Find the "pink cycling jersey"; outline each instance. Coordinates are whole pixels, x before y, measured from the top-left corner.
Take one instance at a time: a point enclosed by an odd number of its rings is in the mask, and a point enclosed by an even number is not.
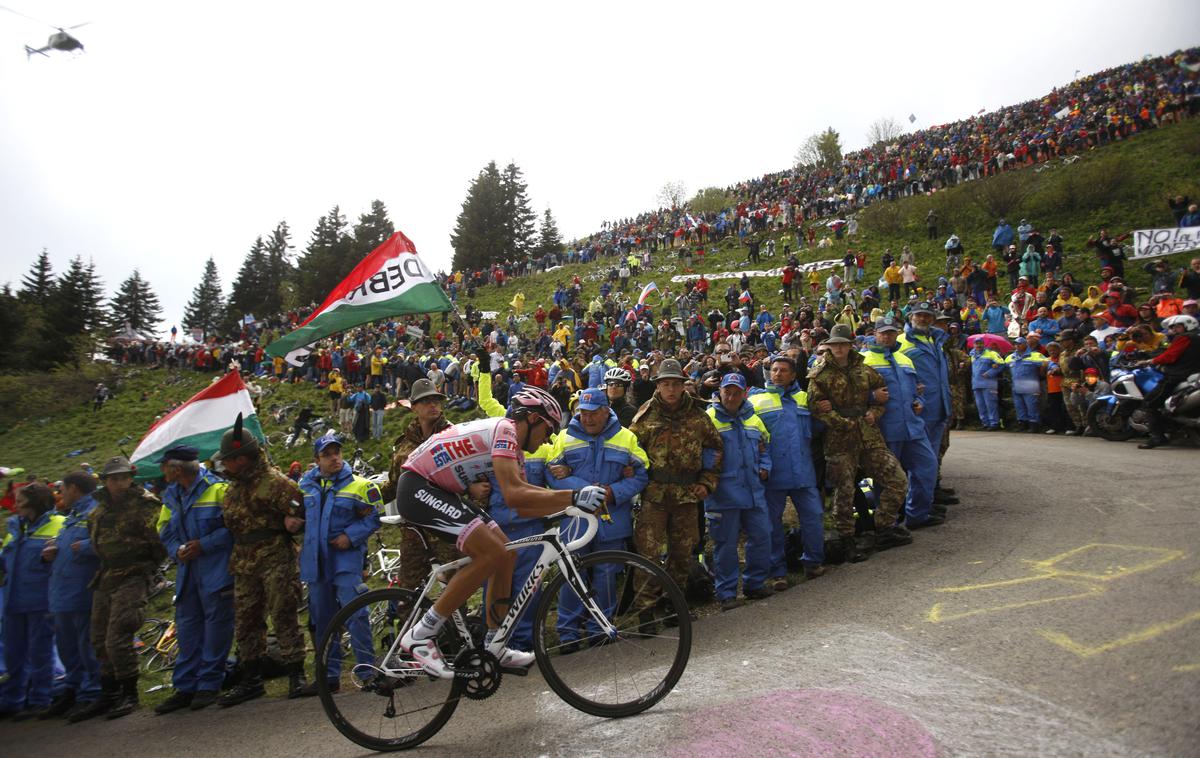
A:
[[[431,437],[413,451],[402,465],[402,469],[419,475],[438,487],[456,494],[462,494],[470,484],[480,480],[493,472],[493,458],[515,459],[522,471],[525,459],[518,443],[514,421],[506,418],[490,418],[454,425]]]

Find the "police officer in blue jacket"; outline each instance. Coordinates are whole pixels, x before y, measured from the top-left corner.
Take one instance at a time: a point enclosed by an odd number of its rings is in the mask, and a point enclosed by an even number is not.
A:
[[[979,418],[984,431],[1000,431],[999,396],[999,377],[1005,372],[1005,362],[998,352],[988,347],[982,339],[976,339],[970,352],[972,373],[972,388]]]
[[[782,519],[787,500],[790,496],[799,520],[803,545],[802,560],[806,577],[812,579],[823,575],[824,546],[823,499],[818,489],[812,457],[811,442],[815,423],[808,407],[807,393],[799,388],[796,362],[786,355],[776,355],[770,363],[768,385],[764,388],[751,390],[749,399],[770,434],[768,449],[772,462],[771,474],[767,481],[766,497],[771,531],[770,574],[774,591],[782,591],[788,588],[784,529]]]
[[[66,671],[64,690],[39,717],[44,719],[68,714],[74,705],[88,705],[101,697],[100,666],[91,643],[90,626],[92,591],[90,586],[100,565],[99,559],[91,549],[86,517],[96,505],[93,494],[99,482],[94,476],[84,471],[74,471],[62,479],[60,511],[65,514],[62,526],[54,541],[46,546],[44,553],[52,558],[49,592],[49,611],[53,616],[57,651]]]
[[[158,462],[168,486],[162,493],[163,503],[158,521],[158,531],[169,556],[177,565],[176,581],[175,616],[178,652],[171,680],[176,692],[154,709],[160,715],[186,708],[199,710],[215,702],[219,694],[234,633],[233,577],[227,569],[235,539],[224,523],[222,505],[228,484],[199,463],[197,448],[180,444],[166,450]]]
[[[948,337],[945,331],[934,326],[936,315],[929,302],[921,302],[909,312],[910,323],[899,340],[899,349],[913,362],[924,405],[921,417],[931,449],[938,451],[941,446],[946,427],[953,415],[948,361],[945,344]],[[951,504],[957,502],[950,491],[937,491],[935,486],[935,501]]]
[[[10,716],[20,719],[31,718],[50,705],[53,679],[53,621],[47,607],[52,558],[45,555],[45,549],[57,536],[64,519],[54,511],[54,495],[47,485],[34,483],[24,486],[16,495],[17,514],[7,521],[8,532],[0,552],[7,583],[3,616],[4,649],[8,678],[0,687],[0,718]]]
[[[633,532],[632,499],[644,489],[648,481],[648,459],[632,432],[622,427],[611,409],[603,386],[581,391],[577,412],[566,428],[555,437],[546,472],[547,484],[553,489],[577,489],[591,485],[604,486],[608,491],[608,519],[601,520],[597,537],[578,553],[584,555],[603,550],[624,549]],[[562,653],[576,652],[582,642],[580,626],[585,614],[581,603],[569,587],[564,586],[559,599],[558,630]],[[616,607],[616,574],[616,564],[609,567],[601,567],[589,582],[599,606],[611,615]],[[580,521],[571,518],[562,525],[564,540],[570,540],[584,528]],[[601,633],[589,621],[588,636]]]
[[[881,317],[874,323],[875,345],[863,351],[864,362],[883,377],[887,386],[887,398],[878,425],[885,442],[906,473],[909,487],[905,505],[906,525],[908,529],[940,525],[945,519],[940,506],[935,512],[933,504],[934,488],[937,480],[938,462],[936,452],[931,448],[921,416],[925,410],[918,388],[917,374],[912,360],[904,353],[899,351],[897,341],[900,326],[893,317]]]
[[[303,546],[300,555],[300,579],[308,584],[310,617],[315,629],[315,638],[320,640],[333,616],[341,607],[366,590],[362,575],[368,539],[381,525],[379,510],[383,501],[378,487],[365,478],[355,475],[342,458],[342,438],[332,431],[316,440],[313,449],[317,466],[306,473],[299,483],[304,496],[305,513]],[[374,653],[366,607],[347,622],[352,645],[357,663],[374,663]],[[327,672],[314,672],[314,681],[298,693],[304,696],[316,695],[320,675],[326,677],[333,692],[339,691],[341,660],[336,651],[331,651]]]
[[[719,400],[707,411],[724,443],[724,455],[718,487],[704,502],[709,534],[714,543],[715,593],[723,612],[743,605],[737,597],[739,573],[738,543],[740,534],[746,534],[743,588],[746,598],[757,599],[772,596],[774,591],[765,585],[771,566],[771,530],[764,484],[773,466],[768,449],[769,432],[747,398],[746,380],[739,372],[723,376],[719,389]],[[705,455],[712,455],[706,448]]]

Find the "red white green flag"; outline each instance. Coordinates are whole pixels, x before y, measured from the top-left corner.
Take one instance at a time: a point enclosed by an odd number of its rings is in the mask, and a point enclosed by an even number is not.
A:
[[[314,312],[298,328],[270,344],[265,351],[268,355],[285,357],[289,362],[298,365],[308,346],[325,337],[365,323],[405,314],[452,311],[453,306],[430,270],[420,259],[412,242],[402,232],[395,232],[391,237],[361,261]]]
[[[167,449],[179,445],[189,445],[198,449],[200,460],[205,461],[218,451],[222,434],[232,427],[239,413],[243,416],[243,426],[262,442],[265,438],[256,416],[253,401],[239,373],[234,370],[196,394],[185,403],[155,423],[138,445],[131,457],[131,462],[137,467],[136,476],[138,480],[154,479],[162,475],[157,461]]]

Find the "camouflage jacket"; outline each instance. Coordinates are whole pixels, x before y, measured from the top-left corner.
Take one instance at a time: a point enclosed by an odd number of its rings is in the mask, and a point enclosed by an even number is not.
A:
[[[723,440],[706,412],[705,403],[686,392],[679,406],[669,411],[656,394],[635,413],[630,429],[649,459],[650,480],[642,494],[643,502],[656,502],[669,498],[681,503],[699,501],[690,490],[693,483],[703,484],[711,494],[715,491],[719,481],[724,450]],[[714,451],[709,457],[713,465],[705,467],[704,450]]]
[[[230,572],[234,574],[255,573],[263,562],[280,559],[295,560],[296,547],[284,524],[285,516],[304,517],[303,496],[298,485],[273,466],[261,454],[249,467],[236,476],[231,475],[222,507],[225,525],[234,536],[235,542],[230,562]]]
[[[846,367],[841,367],[829,358],[819,361],[810,369],[808,391],[809,407],[814,409],[813,416],[828,426],[829,432],[826,437],[826,449],[829,454],[853,446],[859,441],[884,443],[878,426],[865,420],[863,415],[870,409],[876,417],[882,416],[885,406],[873,402],[872,392],[887,385],[884,379],[878,372],[865,364],[863,355],[851,350]],[[815,410],[821,400],[829,400],[833,406],[830,412]]]
[[[428,438],[422,432],[420,420],[414,417],[393,443],[394,455],[390,466],[388,482],[380,489],[384,503],[394,501],[398,480],[402,472],[401,466],[410,454]],[[435,424],[433,430],[433,435],[451,426],[442,415]]]
[[[959,418],[963,416],[965,411],[966,392],[970,384],[971,372],[971,359],[967,353],[956,347],[949,346],[949,340],[944,347],[947,358],[948,372],[953,412],[954,417]]]
[[[127,577],[137,575],[152,576],[167,555],[156,528],[157,515],[161,509],[161,502],[141,487],[134,484],[115,504],[105,487],[98,488],[94,495],[96,506],[88,515],[87,524],[92,549],[100,559],[100,567],[92,586],[102,589],[111,588]]]

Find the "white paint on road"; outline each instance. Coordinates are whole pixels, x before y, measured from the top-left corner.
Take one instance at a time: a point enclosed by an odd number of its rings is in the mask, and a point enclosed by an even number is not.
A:
[[[755,643],[750,661],[718,652],[693,657],[678,690],[649,712],[630,720],[603,720],[575,711],[545,689],[537,697],[538,712],[550,717],[539,721],[533,742],[554,755],[639,754],[675,753],[712,731],[713,713],[727,713],[731,724],[751,724],[757,714],[737,711],[738,704],[759,706],[772,693],[783,694],[783,704],[812,696],[814,690],[829,691],[821,697],[874,703],[845,716],[835,708],[807,708],[795,713],[770,714],[804,726],[808,748],[817,729],[821,738],[833,745],[840,736],[848,754],[871,752],[862,732],[876,722],[896,722],[895,715],[879,715],[879,711],[895,711],[910,718],[932,737],[940,753],[961,756],[1129,756],[1137,753],[1106,734],[1102,726],[1081,714],[995,678],[951,663],[935,650],[869,627],[845,626],[810,631],[800,638],[768,647]],[[788,754],[775,735],[744,729],[737,734],[743,754]],[[925,755],[920,735],[910,734],[906,746],[892,744],[893,754]],[[812,717],[831,719],[836,723],[805,724]],[[711,741],[694,747],[713,747]]]

